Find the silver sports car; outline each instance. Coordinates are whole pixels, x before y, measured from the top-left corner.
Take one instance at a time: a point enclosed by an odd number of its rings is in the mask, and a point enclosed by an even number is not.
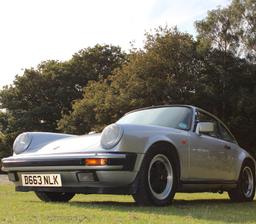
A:
[[[76,193],[89,194],[99,193],[104,194],[131,194],[139,205],[165,205],[170,204],[176,192],[220,192],[227,191],[232,201],[252,201],[255,194],[255,160],[243,149],[238,145],[236,140],[226,126],[215,116],[197,107],[186,105],[169,105],[167,106],[155,106],[132,111],[126,114],[115,123],[108,126],[100,133],[91,133],[87,135],[80,136],[52,133],[33,132],[23,133],[16,138],[13,147],[13,156],[2,159],[3,171],[7,171],[10,180],[14,182],[17,191],[33,191],[42,201],[69,201]]]

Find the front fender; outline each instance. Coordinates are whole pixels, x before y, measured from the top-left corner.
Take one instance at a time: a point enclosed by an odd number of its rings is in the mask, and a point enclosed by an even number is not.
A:
[[[136,164],[137,171],[140,168],[145,155],[152,145],[160,142],[164,142],[169,144],[173,146],[176,150],[179,160],[180,166],[182,167],[181,172],[181,176],[185,178],[188,174],[189,154],[189,135],[187,131],[179,130],[170,128],[160,127],[153,127],[147,126],[147,127],[135,125],[123,125],[124,133],[120,143],[116,146],[114,150],[119,151],[129,152],[133,152],[137,153],[139,160]]]
[[[148,140],[145,145],[144,152],[145,153],[150,149],[152,145],[158,142],[164,142],[168,143],[172,145],[177,149],[177,145],[176,144],[172,139],[167,137],[168,136],[156,135],[154,136],[150,136],[152,137],[148,138]]]
[[[32,138],[32,140],[27,150],[24,152],[22,153],[29,153],[33,151],[34,152],[40,149],[44,146],[48,144],[57,140],[74,136],[75,135],[65,134],[56,133],[44,132],[29,132]],[[16,155],[14,152],[13,155]]]

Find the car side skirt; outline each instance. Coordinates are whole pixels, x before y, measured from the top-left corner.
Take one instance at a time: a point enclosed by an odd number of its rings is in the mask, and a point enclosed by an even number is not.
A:
[[[188,193],[207,192],[215,192],[213,193],[219,192],[228,191],[237,187],[238,182],[236,181],[232,181],[214,180],[206,180],[200,181],[202,180],[198,181],[181,181],[178,188],[177,192]]]

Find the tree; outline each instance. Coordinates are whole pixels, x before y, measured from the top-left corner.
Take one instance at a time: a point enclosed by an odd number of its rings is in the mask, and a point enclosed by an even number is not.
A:
[[[240,47],[245,56],[250,60],[255,63],[256,61],[256,1],[254,0],[233,0],[230,6],[229,7],[233,14],[234,20],[234,25],[236,28],[236,33],[239,38],[240,44],[241,42]]]
[[[254,139],[255,137],[253,129],[256,123],[255,114],[256,110],[256,106],[254,102],[255,98],[256,75],[255,66],[245,59],[237,57],[232,51],[220,49],[202,47],[201,43],[193,40],[190,35],[180,32],[175,29],[161,28],[154,33],[147,33],[144,49],[134,51],[129,55],[128,62],[119,69],[115,70],[112,75],[99,82],[94,81],[90,82],[84,90],[83,98],[75,101],[72,107],[72,112],[64,116],[58,123],[59,129],[63,131],[78,134],[82,134],[94,130],[100,130],[106,125],[115,121],[127,112],[133,109],[152,105],[180,103],[197,105],[213,113],[222,119],[231,129],[238,139],[239,143],[246,148],[252,151],[255,146]],[[225,64],[223,59],[225,56]]]
[[[256,58],[256,4],[255,0],[233,0],[229,6],[210,11],[205,19],[196,22],[196,26],[198,33],[199,50],[200,51],[206,68],[202,71],[201,79],[198,83],[198,95],[202,97],[201,99],[196,98],[196,102],[206,108],[210,108],[210,111],[216,111],[216,114],[229,124],[232,130],[236,135],[241,145],[253,151],[256,146],[253,139],[255,139],[254,129],[256,124],[256,120],[254,114],[256,110],[256,106],[253,100],[255,100],[256,82],[255,84],[256,74],[255,66]],[[204,93],[207,97],[207,100],[203,100]]]
[[[7,156],[11,154],[11,149],[13,142],[13,137],[12,133],[14,133],[14,129],[13,131],[12,128],[13,119],[9,113],[7,112],[9,111],[0,111],[0,158]]]
[[[107,45],[96,45],[95,47],[84,49],[73,55],[71,60],[65,62],[53,61],[44,61],[35,68],[25,69],[23,75],[16,77],[12,85],[4,87],[0,92],[0,108],[5,108],[12,119],[6,131],[2,132],[10,148],[14,139],[19,133],[27,131],[40,131],[57,132],[57,122],[71,109],[72,101],[81,98],[83,93],[82,88],[87,85],[88,81],[93,80],[98,81],[105,78],[126,61],[126,54],[118,47]],[[0,120],[0,126],[6,125],[4,120]]]
[[[207,17],[202,20],[195,23],[198,33],[198,38],[202,45],[208,45],[224,52],[231,52],[238,56],[244,57],[250,60],[255,62],[256,58],[256,4],[255,0],[233,0],[230,5],[224,8],[218,8],[218,9],[209,11]]]
[[[35,131],[56,131],[57,121],[66,113],[71,109],[71,102],[76,99],[80,98],[82,95],[82,88],[86,85],[89,80],[99,80],[108,76],[112,71],[120,66],[125,60],[125,55],[119,47],[105,45],[105,46],[96,45],[94,48],[89,48],[82,50],[75,54],[71,60],[66,62],[48,61],[42,63],[38,65],[37,69],[25,69],[23,76],[17,76],[13,84],[13,85],[5,87],[0,93],[0,97],[1,107],[8,109],[17,122],[17,130],[22,131],[34,130]]]
[[[197,105],[211,112],[216,115],[227,124],[238,139],[239,143],[244,147],[251,150],[256,146],[253,139],[255,138],[254,131],[256,120],[254,114],[256,111],[256,104],[252,101],[255,100],[256,82],[256,66],[248,62],[247,60],[236,57],[230,53],[226,57],[226,61],[225,68],[222,62],[222,51],[215,50],[211,50],[201,56],[201,60],[203,65],[200,75],[197,78],[197,85],[195,93],[195,97],[193,100],[193,104]],[[223,87],[223,79],[226,85]]]
[[[99,82],[91,82],[84,90],[84,94],[82,99],[76,101],[73,105],[73,110],[70,115],[64,116],[59,123],[59,128],[63,131],[81,134],[92,129],[100,129],[105,125],[116,120],[126,112],[132,109],[140,107],[170,103],[185,103],[189,102],[194,93],[196,83],[194,81],[197,71],[198,61],[196,57],[196,44],[189,34],[179,32],[178,29],[160,28],[153,33],[147,33],[144,50],[136,50],[129,55],[128,62],[106,79]]]
[[[195,23],[198,33],[198,39],[203,46],[207,46],[207,48],[212,47],[217,49],[225,53],[230,52],[235,52],[239,45],[239,40],[234,29],[232,20],[234,20],[232,12],[229,8],[220,9],[220,8],[215,10],[209,11],[207,17],[204,19]]]

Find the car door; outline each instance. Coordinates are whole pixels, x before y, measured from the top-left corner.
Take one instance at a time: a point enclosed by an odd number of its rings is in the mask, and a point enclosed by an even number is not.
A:
[[[195,118],[195,127],[198,122],[212,122],[214,125],[214,131],[210,133],[203,133],[199,135],[195,132],[191,132],[190,158],[189,169],[189,179],[196,181],[217,181],[215,182],[226,180],[228,177],[228,167],[227,160],[228,160],[225,148],[225,144],[221,138],[219,131],[218,122],[214,117],[209,114],[202,111],[196,111]]]
[[[219,129],[222,141],[224,145],[226,157],[226,170],[228,174],[227,179],[228,180],[235,180],[237,176],[237,161],[239,161],[239,148],[238,144],[236,140],[229,130],[225,127],[223,123],[220,122],[219,125]]]

